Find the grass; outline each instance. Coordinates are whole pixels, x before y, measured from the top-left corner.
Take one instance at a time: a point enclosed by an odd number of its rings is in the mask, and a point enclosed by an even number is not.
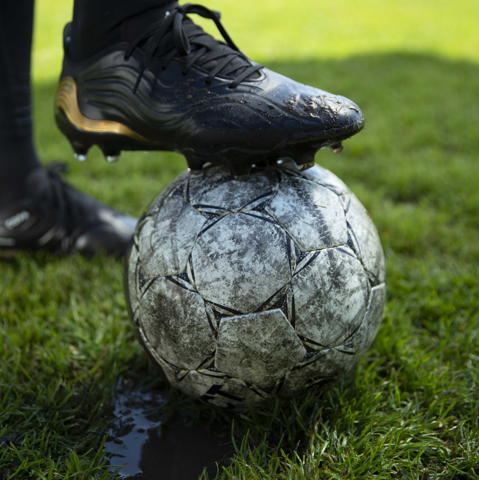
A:
[[[375,343],[357,369],[353,383],[337,387],[321,398],[306,396],[282,408],[236,416],[203,405],[172,390],[169,408],[226,435],[233,430],[237,453],[218,479],[479,479],[479,168],[479,103],[479,47],[476,35],[477,2],[461,0],[453,5],[446,1],[354,2],[347,0],[319,5],[311,0],[302,2],[298,9],[286,2],[214,1],[207,4],[225,11],[226,23],[244,50],[271,68],[301,81],[351,97],[363,108],[367,121],[366,130],[349,142],[340,156],[320,151],[316,161],[335,172],[353,189],[371,213],[380,233],[387,258],[388,298],[385,317]],[[114,478],[103,461],[102,442],[118,377],[136,378],[156,388],[167,388],[164,380],[147,364],[127,317],[122,291],[122,263],[102,256],[88,261],[78,256],[63,258],[41,254],[24,254],[0,262],[0,436],[5,440],[0,447],[0,468],[4,479],[43,478]],[[85,191],[138,216],[151,198],[184,168],[184,161],[176,154],[124,154],[123,162],[113,167],[103,163],[96,151],[85,165],[71,163],[70,181]],[[46,162],[71,155],[70,148],[54,127],[51,111],[59,58],[57,35],[72,6],[67,2],[47,0],[38,3],[35,79],[35,110],[39,153]],[[264,21],[266,32],[259,41],[250,31],[260,32]]]

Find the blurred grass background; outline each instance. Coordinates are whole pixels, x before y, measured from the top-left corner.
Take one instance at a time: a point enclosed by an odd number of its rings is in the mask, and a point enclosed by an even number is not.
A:
[[[364,54],[398,52],[418,53],[436,55],[447,58],[475,61],[479,60],[477,25],[479,17],[479,3],[473,0],[459,0],[455,2],[444,0],[405,0],[398,2],[375,0],[364,0],[357,2],[350,0],[293,2],[285,0],[264,0],[260,2],[229,0],[205,0],[204,4],[209,8],[221,11],[223,22],[237,44],[256,61],[263,62],[288,59],[303,60],[308,58],[325,59],[345,58]],[[35,79],[39,81],[56,79],[60,72],[61,50],[59,41],[64,24],[71,19],[73,1],[69,0],[42,0],[37,2],[37,13],[35,47]]]
[[[398,2],[341,0],[334,2],[306,0],[301,2],[205,0],[205,6],[220,10],[229,34],[252,59],[299,81],[352,98],[364,111],[367,128],[347,143],[341,156],[322,150],[316,161],[340,176],[366,205],[378,228],[387,257],[388,299],[385,318],[375,344],[357,369],[355,386],[341,386],[319,401],[311,396],[271,413],[262,412],[236,417],[214,411],[172,391],[171,409],[182,410],[205,424],[205,414],[216,430],[228,433],[234,418],[238,444],[250,434],[223,477],[253,479],[369,478],[460,479],[479,478],[479,308],[479,37],[477,33],[479,1],[409,0]],[[81,472],[75,478],[88,478],[96,473],[107,476],[98,444],[108,418],[107,406],[119,376],[133,376],[157,386],[165,386],[145,360],[127,319],[121,287],[122,263],[102,257],[88,261],[79,257],[59,258],[41,254],[24,254],[1,262],[0,292],[0,434],[17,431],[16,447],[0,447],[0,469],[18,478],[59,478]],[[34,91],[37,147],[44,162],[67,158],[72,170],[69,181],[87,192],[134,215],[139,215],[152,197],[186,166],[181,156],[168,153],[124,153],[119,165],[106,165],[95,150],[85,164],[73,163],[71,148],[55,128],[52,112],[53,97],[61,65],[61,33],[72,12],[72,1],[42,0],[37,2],[34,60]],[[283,437],[284,454],[266,439]]]

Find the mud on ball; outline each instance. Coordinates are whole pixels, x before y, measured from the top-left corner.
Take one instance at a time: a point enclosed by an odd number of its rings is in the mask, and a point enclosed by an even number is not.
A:
[[[127,260],[125,283],[129,309],[140,339],[148,354],[162,369],[173,386],[210,404],[236,410],[264,405],[276,397],[289,399],[307,388],[322,388],[341,379],[351,371],[374,340],[381,321],[385,302],[385,272],[384,257],[377,231],[363,206],[342,181],[326,169],[316,166],[304,172],[275,168],[254,170],[248,181],[236,181],[220,168],[208,168],[198,175],[186,173],[178,177],[154,202],[139,222]]]

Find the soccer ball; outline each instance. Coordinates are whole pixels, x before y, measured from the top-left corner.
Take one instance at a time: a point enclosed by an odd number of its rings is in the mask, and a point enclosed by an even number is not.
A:
[[[217,167],[206,168],[200,174],[184,173],[169,185],[153,203],[139,222],[126,263],[125,287],[129,309],[140,339],[150,359],[162,368],[170,383],[184,392],[216,406],[237,410],[264,405],[273,399],[293,397],[305,388],[324,388],[347,375],[373,342],[381,321],[385,302],[385,263],[379,236],[366,210],[340,179],[319,165],[303,172],[287,164],[280,168],[254,169],[248,181],[235,180],[225,171]]]

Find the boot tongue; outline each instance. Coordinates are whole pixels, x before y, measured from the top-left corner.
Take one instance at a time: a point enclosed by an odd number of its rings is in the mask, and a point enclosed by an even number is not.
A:
[[[172,1],[165,6],[152,8],[147,10],[124,21],[121,26],[121,37],[124,42],[132,42],[147,28],[154,23],[163,19],[169,11],[178,6],[178,1]]]

